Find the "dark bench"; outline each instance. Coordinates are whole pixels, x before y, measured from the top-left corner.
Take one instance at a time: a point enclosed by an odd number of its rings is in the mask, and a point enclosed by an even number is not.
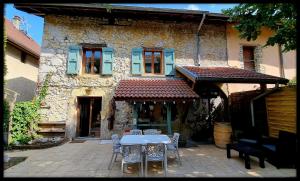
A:
[[[231,155],[230,151],[231,149],[235,150],[239,152],[239,156],[240,158],[244,158],[245,162],[245,168],[250,169],[250,157],[248,156],[254,156],[258,158],[259,160],[259,164],[261,168],[265,168],[265,164],[264,163],[265,157],[264,153],[261,149],[247,145],[239,143],[235,143],[231,144],[227,144],[226,146],[227,152],[227,158],[231,158]]]

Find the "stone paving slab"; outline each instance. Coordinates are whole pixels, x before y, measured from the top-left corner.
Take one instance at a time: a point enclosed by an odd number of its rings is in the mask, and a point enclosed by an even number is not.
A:
[[[26,160],[4,171],[4,177],[139,177],[139,173],[138,166],[133,164],[128,166],[126,173],[121,174],[121,156],[118,157],[111,170],[108,170],[108,166],[111,156],[112,144],[100,144],[100,140],[89,140],[83,143],[68,143],[55,147],[45,149],[21,151],[17,150],[5,152],[11,157],[24,156],[28,157]],[[256,157],[251,157],[251,169],[245,169],[243,160],[238,157],[238,152],[232,151],[232,159],[227,159],[226,154],[226,150],[218,148],[214,145],[198,145],[197,147],[187,148],[180,148],[179,152],[182,159],[182,165],[179,165],[174,155],[170,154],[168,160],[168,168],[167,177],[296,177],[296,169],[278,169],[265,161],[265,168],[260,168]],[[148,177],[164,177],[164,173],[161,164],[158,162],[149,163],[148,172]]]

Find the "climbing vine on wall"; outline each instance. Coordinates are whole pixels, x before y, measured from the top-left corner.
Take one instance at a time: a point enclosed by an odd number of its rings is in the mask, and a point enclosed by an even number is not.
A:
[[[40,137],[37,133],[38,129],[38,123],[40,119],[39,108],[40,110],[41,103],[45,98],[47,94],[48,90],[49,82],[52,75],[52,73],[48,73],[37,97],[36,97],[31,101],[18,102],[15,106],[12,113],[12,127],[11,131],[12,143],[14,144],[18,143],[25,144],[34,139]]]

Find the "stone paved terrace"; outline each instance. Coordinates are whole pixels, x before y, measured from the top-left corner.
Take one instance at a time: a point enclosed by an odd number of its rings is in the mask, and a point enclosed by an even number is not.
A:
[[[4,171],[4,177],[122,177],[121,168],[121,158],[119,155],[111,170],[107,169],[111,156],[112,143],[100,144],[100,140],[88,140],[83,143],[66,143],[60,146],[44,149],[20,151],[10,151],[6,153],[11,157],[18,156],[28,156],[26,160]],[[251,169],[245,169],[243,160],[238,157],[238,152],[232,150],[232,159],[227,159],[226,154],[226,150],[218,148],[214,145],[198,145],[197,147],[185,148],[180,148],[180,153],[182,160],[182,166],[180,166],[172,155],[169,156],[168,163],[168,177],[296,177],[296,169],[278,169],[265,161],[265,168],[259,168],[258,161],[255,157],[251,157]],[[163,173],[160,163],[149,165],[149,177],[163,177]],[[138,176],[137,166],[128,166],[127,172],[122,176],[126,177],[134,177]]]

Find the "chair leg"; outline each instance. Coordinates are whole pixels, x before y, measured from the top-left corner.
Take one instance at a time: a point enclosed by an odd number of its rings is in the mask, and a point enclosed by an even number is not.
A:
[[[177,153],[180,165],[182,165],[181,159],[179,154],[179,150],[177,148]]]
[[[123,177],[124,173],[124,162],[122,158],[121,168],[122,174]]]
[[[116,162],[116,161],[118,154],[117,152],[115,156],[114,162]]]
[[[108,167],[109,170],[111,170],[113,158],[115,154],[116,153],[113,153],[111,158],[110,163]]]
[[[145,177],[147,177],[148,167],[148,162],[146,158],[145,165]]]
[[[141,173],[142,177],[144,176],[143,165],[143,161],[141,161],[141,171],[142,175]]]

